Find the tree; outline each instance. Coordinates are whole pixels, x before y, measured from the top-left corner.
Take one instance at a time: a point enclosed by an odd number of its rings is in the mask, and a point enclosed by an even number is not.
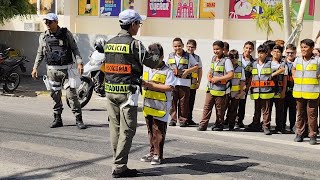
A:
[[[258,10],[252,14],[252,18],[256,21],[256,24],[259,29],[266,32],[267,34],[267,41],[271,33],[273,33],[273,30],[270,23],[275,22],[282,28],[283,28],[284,21],[283,12],[283,7],[282,3],[278,3],[274,5],[270,5],[266,3],[263,2],[263,0],[249,0],[253,7],[260,7],[262,11],[262,13],[259,13],[259,10]]]
[[[15,17],[19,16],[23,17],[27,17],[31,14],[35,14],[36,12],[36,8],[29,3],[29,0],[0,0],[0,24],[4,24],[7,21]]]

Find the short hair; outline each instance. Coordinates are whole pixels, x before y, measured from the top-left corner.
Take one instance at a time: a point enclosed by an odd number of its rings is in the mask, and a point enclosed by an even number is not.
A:
[[[284,46],[285,42],[286,41],[282,40],[278,39],[280,40],[275,40],[275,44],[277,45]]]
[[[178,41],[182,43],[180,44],[183,44],[182,39],[178,37],[177,37],[173,39],[173,42]]]
[[[257,48],[257,52],[260,53],[268,53],[268,47],[265,45],[261,45]]]
[[[215,43],[214,41],[213,46],[218,46],[223,49],[224,47],[224,42],[219,40],[215,41]]]
[[[315,45],[314,41],[310,39],[303,39],[302,41],[301,39],[300,45],[303,44],[305,44],[310,47],[314,47]]]
[[[275,45],[272,50],[276,50],[276,49],[280,51],[282,54],[283,52],[283,47],[280,45]]]
[[[197,42],[193,39],[189,39],[187,42],[187,44],[191,44],[195,47],[197,47]]]
[[[229,43],[225,41],[222,43],[224,43],[224,47],[222,47],[228,50],[229,50]]]
[[[296,47],[294,44],[289,44],[286,46],[286,50],[289,49],[296,51],[297,48]]]
[[[253,46],[251,47],[254,48],[254,43],[252,41],[248,41],[244,43],[244,47],[247,45]]]
[[[267,46],[268,50],[272,50],[275,45],[276,45],[275,42],[276,41],[268,40],[264,42],[263,45]]]
[[[128,31],[129,29],[132,25],[132,23],[125,25],[120,25],[121,29],[126,30]],[[136,22],[132,22],[135,24],[140,24],[140,21],[134,21]]]
[[[228,55],[230,59],[238,59],[239,58],[239,54],[237,50],[233,49],[229,51]]]

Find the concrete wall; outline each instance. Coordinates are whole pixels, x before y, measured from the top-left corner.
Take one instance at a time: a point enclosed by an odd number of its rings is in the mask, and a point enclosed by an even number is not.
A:
[[[31,73],[35,58],[38,45],[39,32],[30,32],[8,31],[0,31],[0,36],[1,42],[13,48],[20,49],[23,54],[31,61],[26,64],[27,68],[26,75]],[[212,49],[212,43],[215,41],[212,39],[196,39],[198,46],[196,52],[202,59],[204,73],[203,78],[200,89],[204,89],[207,83],[206,75],[209,70],[210,66],[211,58],[213,54]],[[93,50],[93,44],[94,40],[98,37],[104,37],[105,39],[109,39],[113,37],[112,35],[108,36],[95,34],[74,34],[75,40],[77,41],[80,51],[85,63],[89,61],[88,57]],[[155,37],[141,36],[136,38],[141,40],[145,47],[152,43],[157,42],[161,43],[163,46],[165,54],[165,59],[167,58],[169,53],[172,52],[172,42],[173,38],[163,37]],[[242,48],[245,41],[239,40],[227,40],[230,44],[230,49],[236,49],[240,52],[242,52]],[[43,75],[46,73],[45,68],[45,63],[43,62],[39,69],[39,75]],[[188,38],[182,38],[185,43],[187,42]]]

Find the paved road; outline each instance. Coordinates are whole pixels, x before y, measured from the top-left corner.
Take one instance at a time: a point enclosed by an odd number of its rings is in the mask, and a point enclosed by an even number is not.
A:
[[[28,84],[22,84],[23,90],[8,96],[0,96],[0,179],[111,179],[111,173],[112,157],[107,118],[104,100],[95,96],[91,102],[84,108],[83,113],[84,120],[90,127],[86,130],[77,130],[71,110],[66,107],[63,116],[65,127],[54,129],[48,128],[52,118],[52,112],[50,108],[52,101],[48,95],[35,96],[34,88],[27,89],[32,83]],[[198,132],[195,127],[182,128],[178,127],[169,127],[164,152],[165,157],[164,164],[157,166],[153,166],[148,163],[139,162],[139,159],[148,152],[148,141],[146,127],[141,113],[139,113],[139,124],[129,158],[129,167],[138,169],[145,174],[135,179],[224,179],[315,179],[319,179],[320,158],[318,158],[320,146],[310,146],[308,142],[298,143],[293,142],[294,135],[283,135],[275,134],[271,136],[266,136],[261,133],[248,133],[240,131],[231,132],[227,131],[219,132],[208,131],[204,132]],[[195,111],[195,119],[200,119],[202,111]],[[250,111],[246,122],[250,121]]]

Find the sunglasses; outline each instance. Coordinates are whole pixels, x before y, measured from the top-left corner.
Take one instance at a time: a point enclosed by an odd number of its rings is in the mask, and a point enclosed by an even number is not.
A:
[[[51,20],[45,20],[45,24],[49,25],[53,23],[53,21]]]

